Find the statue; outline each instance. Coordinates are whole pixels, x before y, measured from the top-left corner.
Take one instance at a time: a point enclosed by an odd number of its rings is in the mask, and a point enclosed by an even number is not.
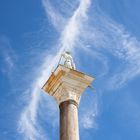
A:
[[[63,57],[65,59],[64,62],[64,66],[68,68],[76,70],[74,69],[76,69],[75,66],[72,56],[70,52],[67,51],[63,53],[62,52],[61,57]],[[61,58],[60,59],[61,61]]]

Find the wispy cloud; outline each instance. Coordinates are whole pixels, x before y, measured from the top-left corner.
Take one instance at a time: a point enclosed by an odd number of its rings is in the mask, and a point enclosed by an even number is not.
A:
[[[84,107],[83,106],[82,111],[80,111],[80,118],[79,116],[80,127],[85,129],[89,129],[93,128],[96,129],[98,128],[98,124],[96,122],[96,117],[97,117],[99,112],[98,111],[98,104],[97,97],[93,99],[92,97],[91,101],[88,102],[88,108],[85,104]]]
[[[46,13],[47,17],[49,17],[49,18],[51,22],[51,25],[52,23],[54,27],[59,31],[61,31],[62,30],[64,26],[66,21],[65,22],[66,19],[59,13],[60,12],[55,9],[57,8],[54,8],[51,4],[49,0],[42,0],[42,4]]]
[[[95,119],[96,121],[95,117],[96,119],[97,116],[95,112],[91,112],[94,110],[92,108],[92,111],[86,111],[86,114],[82,115],[84,116],[79,116],[82,117],[80,123],[81,123],[83,128],[87,129],[96,128],[97,126]]]
[[[3,35],[1,35],[0,38],[0,54],[2,62],[1,72],[8,76],[9,77],[11,72],[12,72],[15,67],[15,63],[17,58],[16,53],[14,51],[14,49],[13,49],[9,40],[8,37],[7,37]]]
[[[140,61],[139,63],[140,57],[140,43],[136,38],[132,37],[127,33],[127,34],[123,32],[120,32],[120,35],[122,35],[120,47],[119,45],[118,48],[115,49],[114,54],[115,55],[123,61],[123,66],[117,70],[120,72],[116,72],[116,74],[112,76],[112,77],[109,82],[113,87],[118,87],[123,85],[126,84],[127,81],[130,80],[140,74]]]
[[[75,45],[75,43],[80,33],[80,29],[84,19],[86,20],[86,12],[90,5],[90,1],[88,0],[81,0],[79,5],[77,9],[74,12],[72,16],[67,21],[67,23],[60,34],[60,38],[58,41],[58,47],[60,48],[56,48],[57,52],[52,52],[52,54],[47,56],[44,60],[42,65],[40,69],[38,69],[38,73],[40,73],[36,76],[35,74],[34,82],[35,81],[31,86],[31,95],[29,104],[27,106],[21,114],[21,116],[19,122],[19,128],[20,132],[25,134],[25,139],[29,139],[33,140],[38,139],[47,139],[45,136],[43,137],[41,128],[37,121],[38,115],[37,117],[37,113],[39,105],[39,100],[42,100],[42,96],[40,94],[40,90],[43,85],[53,69],[57,64],[60,56],[64,49],[68,50],[72,50]],[[56,16],[59,18],[60,17],[59,15],[57,16],[55,12],[51,6],[46,4],[48,4],[48,1],[43,0],[43,4],[47,12],[51,18],[54,25],[58,24],[56,20]],[[52,109],[51,107],[50,110]]]
[[[108,76],[108,72],[110,71],[110,66],[109,57],[106,55],[109,54],[114,58],[118,65],[114,67],[110,74],[111,78],[110,78],[105,82],[103,81],[104,85],[108,84],[108,89],[114,89],[119,87],[123,85],[127,81],[132,78],[140,74],[140,52],[139,41],[124,30],[124,28],[116,23],[106,16],[99,11],[94,11],[94,14],[92,10],[87,14],[91,4],[91,0],[86,0],[76,1],[80,3],[77,8],[73,11],[69,11],[72,13],[70,17],[66,17],[52,6],[50,1],[46,0],[42,0],[42,3],[47,14],[49,16],[52,23],[60,33],[60,37],[58,40],[57,48],[55,45],[53,50],[48,53],[46,52],[47,57],[43,59],[43,63],[41,67],[37,69],[37,75],[33,75],[34,82],[30,84],[30,100],[28,105],[24,109],[21,114],[19,125],[20,131],[25,134],[25,139],[29,139],[33,140],[38,139],[48,139],[46,135],[44,134],[42,129],[38,122],[38,110],[41,109],[39,105],[40,101],[44,103],[42,94],[40,90],[42,86],[53,70],[57,64],[61,54],[64,50],[69,50],[76,54],[83,59],[83,55],[77,53],[86,53],[90,55],[90,58],[86,58],[91,61],[88,61],[90,71],[94,70],[92,66],[96,57],[102,64],[106,68],[101,70],[102,77],[99,73],[100,81],[103,77]],[[95,104],[93,104],[94,109],[89,110],[85,110],[86,112],[80,121],[83,128],[95,128],[97,125],[95,119],[98,113],[97,102],[95,99]],[[51,106],[48,110],[55,110]],[[54,113],[54,119],[56,114]],[[44,112],[43,108],[41,111]]]
[[[88,53],[90,49],[90,53],[96,54],[101,54],[100,61],[104,62],[108,65],[106,65],[108,70],[112,72],[110,73],[105,73],[107,74],[103,76],[107,76],[109,74],[109,77],[106,82],[108,85],[105,84],[108,89],[114,89],[122,87],[125,84],[130,80],[140,74],[140,61],[139,63],[140,57],[140,41],[136,39],[138,38],[132,37],[130,33],[126,31],[122,24],[120,25],[105,15],[100,9],[97,9],[90,12],[94,12],[93,13],[90,18],[90,15],[88,24],[85,24],[83,32],[80,37],[82,38],[81,40],[83,44],[83,49],[86,45],[91,46],[82,50]],[[110,64],[110,58],[115,60],[114,61],[118,64],[112,67],[112,64]],[[98,6],[98,3],[94,3],[95,7]],[[94,56],[89,58],[89,59],[93,60]],[[106,59],[104,61],[104,58],[108,58]],[[106,60],[109,62],[105,62]],[[103,71],[104,73],[104,68]]]

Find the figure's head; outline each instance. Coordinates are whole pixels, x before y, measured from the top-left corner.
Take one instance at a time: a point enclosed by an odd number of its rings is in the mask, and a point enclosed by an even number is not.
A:
[[[71,55],[71,52],[67,51],[64,53]]]

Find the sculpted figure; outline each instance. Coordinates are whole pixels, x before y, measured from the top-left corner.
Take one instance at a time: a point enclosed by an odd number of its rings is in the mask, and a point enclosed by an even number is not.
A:
[[[64,61],[64,66],[68,68],[74,69],[75,70],[76,69],[75,66],[73,59],[73,58],[70,52],[67,51],[65,52],[61,55],[65,60]]]

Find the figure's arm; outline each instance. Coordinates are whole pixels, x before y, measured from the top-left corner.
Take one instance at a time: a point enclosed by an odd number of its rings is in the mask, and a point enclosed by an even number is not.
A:
[[[62,53],[58,62],[59,65],[62,59],[63,56],[66,60],[65,54],[63,53]]]
[[[73,59],[71,60],[73,69],[76,70],[76,67],[74,62]]]
[[[62,58],[62,54],[59,59],[58,64],[60,64]]]

